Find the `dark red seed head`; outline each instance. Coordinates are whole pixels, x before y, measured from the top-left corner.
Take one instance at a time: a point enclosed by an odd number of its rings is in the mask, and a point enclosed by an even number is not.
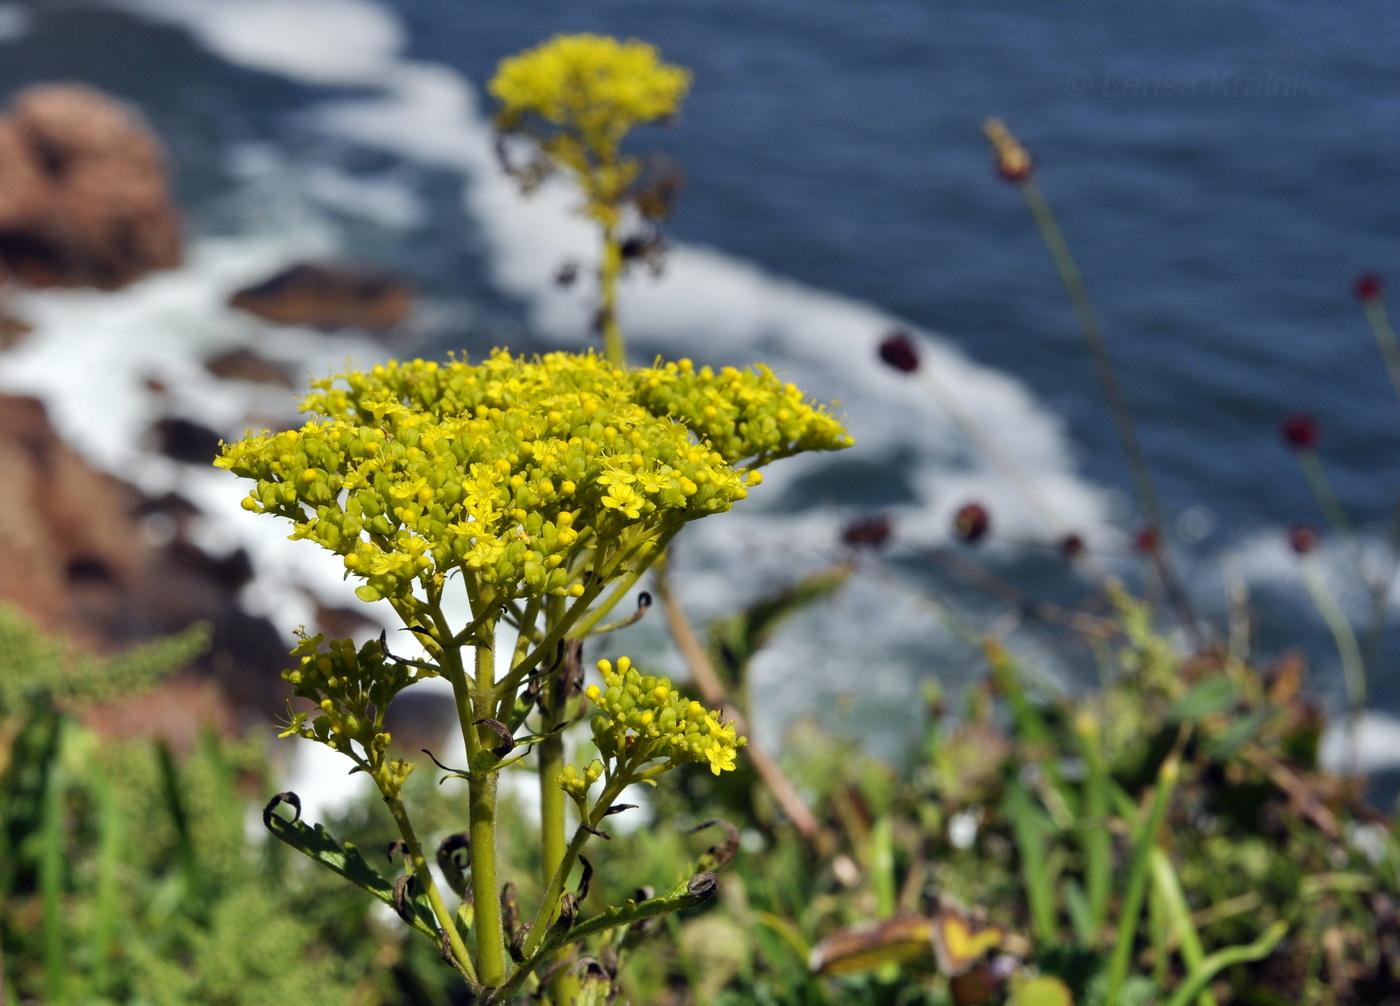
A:
[[[990,528],[990,517],[988,511],[980,504],[974,502],[966,504],[959,508],[954,517],[953,528],[955,536],[967,544],[976,544],[986,536]]]
[[[920,363],[918,352],[913,338],[909,332],[903,329],[895,329],[890,332],[880,344],[878,352],[881,360],[892,368],[904,373],[912,373],[918,370]]]
[[[1286,417],[1280,425],[1280,434],[1286,445],[1294,451],[1309,451],[1316,448],[1320,440],[1320,427],[1315,417],[1305,412],[1295,412]]]
[[[1159,546],[1159,541],[1156,529],[1149,524],[1139,529],[1134,537],[1133,543],[1134,549],[1143,554],[1151,554],[1156,552]]]
[[[1069,533],[1060,540],[1058,547],[1063,558],[1067,561],[1072,561],[1079,557],[1085,550],[1085,544],[1081,536],[1076,533]]]
[[[852,521],[842,530],[841,537],[844,544],[854,548],[866,548],[877,549],[885,545],[892,532],[891,520],[883,515],[872,515]]]
[[[1305,555],[1313,551],[1317,546],[1319,539],[1318,530],[1308,523],[1296,523],[1288,528],[1288,538],[1290,546],[1297,555]]]
[[[1356,299],[1364,304],[1373,300],[1377,300],[1382,296],[1384,287],[1383,280],[1379,274],[1367,271],[1358,275],[1353,284],[1353,293]]]

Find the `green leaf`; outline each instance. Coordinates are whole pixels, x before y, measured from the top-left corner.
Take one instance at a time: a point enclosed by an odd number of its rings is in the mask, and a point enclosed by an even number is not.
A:
[[[287,820],[272,812],[273,802],[264,815],[265,825],[275,837],[374,896],[390,907],[394,908],[393,885],[370,866],[352,843],[339,844],[320,823],[312,827],[300,820]],[[420,892],[411,899],[414,910],[411,924],[436,942],[439,938],[435,918],[425,896]]]
[[[1255,712],[1237,719],[1220,735],[1211,739],[1205,748],[1212,758],[1223,761],[1231,758],[1250,740],[1254,737],[1268,719],[1270,714],[1268,710],[1256,710]]]
[[[1239,700],[1239,689],[1231,679],[1222,674],[1209,677],[1196,684],[1187,695],[1177,702],[1167,716],[1169,721],[1175,723],[1194,721],[1227,710]]]
[[[1010,994],[1007,1001],[1008,1006],[1074,1006],[1070,988],[1060,979],[1050,976],[1040,976],[1026,980],[1013,979]]]

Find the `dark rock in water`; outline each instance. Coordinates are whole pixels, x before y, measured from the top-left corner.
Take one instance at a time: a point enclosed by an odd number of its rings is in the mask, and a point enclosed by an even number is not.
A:
[[[0,116],[0,263],[11,276],[30,286],[90,286],[114,290],[153,270],[173,268],[181,262],[180,218],[168,192],[162,148],[135,110],[81,84],[54,84],[31,88],[17,96],[8,115]]]
[[[392,329],[405,319],[412,308],[414,290],[405,279],[390,272],[362,266],[301,264],[293,266],[262,282],[235,292],[230,299],[230,305],[278,324],[306,326],[326,330],[351,327],[380,331]]]
[[[196,620],[212,624],[212,647],[198,658],[192,673],[216,682],[230,710],[246,708],[252,720],[283,711],[288,692],[279,672],[291,662],[284,642],[271,622],[242,611],[237,594],[252,576],[251,562],[242,550],[223,557],[207,555],[177,533],[165,544],[157,544],[145,530],[151,518],[163,516],[172,521],[192,517],[194,508],[178,496],[148,501],[131,486],[92,468],[58,437],[38,399],[0,395],[0,530],[0,601],[19,608],[49,631],[62,634],[84,649],[105,653],[183,629]]]
[[[186,463],[208,465],[218,456],[222,438],[217,432],[196,422],[178,417],[166,417],[156,422],[152,428],[156,438],[159,451],[174,460]]]
[[[274,385],[289,388],[295,387],[292,377],[284,367],[265,358],[250,350],[240,348],[205,360],[205,367],[209,372],[222,379]]]

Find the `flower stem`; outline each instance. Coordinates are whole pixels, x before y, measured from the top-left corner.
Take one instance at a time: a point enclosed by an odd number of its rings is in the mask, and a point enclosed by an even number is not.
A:
[[[1326,475],[1316,451],[1312,450],[1299,450],[1297,454],[1297,459],[1318,504],[1328,522],[1343,540],[1358,577],[1365,583],[1370,583],[1365,558],[1357,535]]]
[[[385,794],[385,800],[405,842],[415,878],[425,892],[439,926],[443,931],[454,959],[458,967],[469,980],[475,982],[476,972],[470,955],[457,928],[452,914],[448,909],[433,878],[401,798]]]
[[[1380,297],[1368,299],[1364,304],[1364,310],[1371,327],[1393,383],[1400,395],[1400,348],[1383,302]]]
[[[489,987],[500,986],[505,974],[505,948],[496,864],[496,835],[498,770],[478,773],[474,768],[469,778],[469,799],[472,883],[478,964],[482,983]],[[494,646],[478,645],[475,651],[476,674],[471,706],[477,710],[492,710],[494,701]],[[480,746],[479,729],[473,720],[462,724],[470,752],[473,740]],[[487,630],[494,641],[494,624]]]
[[[1314,554],[1306,554],[1299,557],[1301,570],[1306,587],[1315,605],[1332,633],[1342,661],[1347,698],[1352,770],[1355,774],[1357,767],[1360,717],[1367,703],[1367,681],[1360,649],[1350,623],[1327,585],[1320,566]]]
[[[1158,547],[1152,550],[1152,556],[1168,598],[1184,630],[1199,647],[1203,639],[1188,598],[1177,577],[1165,547],[1164,519],[1149,465],[1138,437],[1132,416],[1081,274],[1050,206],[1033,178],[1028,177],[1018,187],[1041,233],[1070,300],[1085,339],[1122,445],[1146,523],[1156,535]]]
[[[602,257],[599,269],[600,296],[599,321],[603,337],[605,356],[609,362],[618,367],[625,367],[627,363],[625,346],[622,331],[617,316],[617,288],[622,265],[621,247],[615,224],[608,222],[603,225]]]

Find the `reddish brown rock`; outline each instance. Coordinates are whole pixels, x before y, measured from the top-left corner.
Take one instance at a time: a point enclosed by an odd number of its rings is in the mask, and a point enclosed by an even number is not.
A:
[[[216,376],[226,380],[236,380],[294,388],[294,383],[286,368],[265,358],[246,348],[240,348],[210,358],[205,361],[205,368]]]
[[[30,286],[92,286],[114,290],[155,269],[174,268],[181,260],[180,219],[169,195],[161,147],[136,110],[81,84],[53,84],[27,89],[14,100],[9,114],[0,117],[0,263],[11,276]]]
[[[299,263],[262,282],[235,292],[230,299],[230,305],[277,324],[294,325],[330,330],[350,327],[382,332],[394,328],[406,318],[413,306],[413,289],[405,279],[388,271],[357,265],[325,265]]]
[[[58,437],[38,399],[0,395],[0,556],[0,602],[13,604],[45,627],[94,652],[106,653],[183,629],[195,621],[207,621],[213,629],[212,644],[193,669],[204,678],[213,678],[233,706],[257,710],[257,717],[284,709],[287,692],[278,672],[289,663],[286,646],[272,623],[243,612],[237,593],[253,574],[246,553],[213,558],[195,547],[179,534],[180,522],[194,520],[187,502],[144,499],[134,488],[92,468]],[[158,518],[175,527],[173,537],[144,534],[143,522]]]

